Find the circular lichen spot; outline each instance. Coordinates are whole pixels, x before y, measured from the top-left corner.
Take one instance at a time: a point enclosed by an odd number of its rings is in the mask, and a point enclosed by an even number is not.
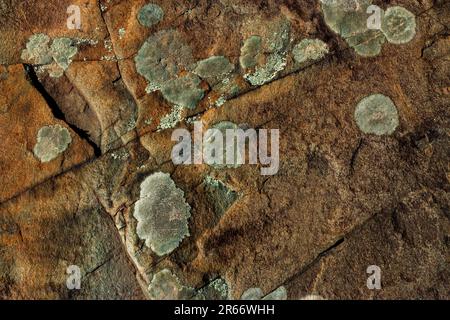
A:
[[[262,43],[262,37],[254,35],[245,40],[243,45],[241,49],[240,59],[239,59],[241,67],[244,69],[253,67],[257,65],[258,61],[258,56],[260,55]]]
[[[181,284],[179,279],[168,269],[164,269],[154,274],[148,288],[149,295],[152,300],[172,300],[187,299],[192,296],[193,290]]]
[[[294,47],[293,52],[294,58],[297,63],[304,63],[308,61],[313,61],[318,60],[324,57],[328,52],[328,48],[327,44],[322,41],[318,39],[304,39]]]
[[[412,40],[416,33],[416,23],[414,14],[402,7],[396,6],[387,9],[382,22],[381,30],[384,34],[389,42],[395,44],[404,44]]]
[[[42,162],[49,162],[54,159],[58,157],[62,152],[64,152],[72,141],[69,131],[65,128],[59,125],[53,125],[51,126],[45,126],[40,129],[37,136],[37,142],[33,150],[35,156]]]
[[[142,7],[139,11],[137,17],[140,24],[146,27],[151,27],[157,24],[158,23],[163,19],[164,15],[162,8],[155,4],[150,3]]]
[[[355,116],[356,122],[361,131],[368,134],[383,135],[390,135],[395,131],[399,124],[398,112],[396,107],[390,98],[380,94],[375,94],[362,99],[357,105],[354,116]]]

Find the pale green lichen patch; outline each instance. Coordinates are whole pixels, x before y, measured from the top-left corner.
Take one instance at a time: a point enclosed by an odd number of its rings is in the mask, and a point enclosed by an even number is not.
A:
[[[204,90],[199,87],[201,81],[196,75],[192,74],[185,75],[187,76],[167,81],[162,87],[161,92],[165,99],[171,103],[185,108],[194,109],[204,96]]]
[[[354,116],[357,124],[361,131],[368,134],[383,135],[389,135],[393,133],[399,125],[399,121],[397,109],[395,105],[390,98],[380,94],[375,94],[362,99],[357,105]]]
[[[183,239],[187,236],[189,236],[188,221],[190,217],[190,207],[186,202],[184,196],[184,192],[176,186],[169,174],[158,172],[151,175],[144,180],[140,187],[140,197],[135,206],[133,215],[137,220],[136,232],[139,238],[145,241],[145,245],[153,250],[157,255],[161,256],[170,253],[177,248]]]
[[[242,294],[241,299],[242,300],[260,300],[264,295],[263,291],[259,288],[249,288]]]
[[[163,18],[164,17],[164,13],[161,7],[155,4],[150,3],[150,4],[145,5],[140,9],[138,13],[137,18],[140,24],[146,27],[151,27],[159,23]]]
[[[271,23],[268,27],[269,32],[269,36],[263,40],[262,47],[268,54],[265,63],[261,65],[257,63],[254,72],[245,74],[244,77],[252,86],[261,86],[275,79],[280,72],[284,70],[287,64],[287,48],[289,45],[291,25],[287,19],[283,18]]]
[[[180,34],[176,30],[167,30],[161,31],[151,36],[144,42],[135,58],[136,68],[139,74],[145,77],[153,91],[160,90],[167,81],[175,79],[181,71],[188,70],[194,61],[192,55],[191,48],[185,44]]]
[[[213,281],[206,286],[200,289],[194,297],[193,299],[196,300],[225,300],[229,299],[229,291],[227,283],[221,278],[217,278],[217,279]]]
[[[262,300],[287,300],[287,291],[285,287],[283,286],[281,286],[277,288],[277,289],[265,296]]]
[[[22,60],[23,60],[36,65],[43,65],[48,64],[52,62],[52,57],[49,51],[49,44],[51,40],[49,36],[44,34],[40,33],[39,34],[35,34],[30,37],[26,45],[26,49],[23,50],[21,56]]]
[[[383,20],[381,27],[381,30],[384,34],[389,42],[395,44],[404,44],[412,40],[416,33],[416,26],[415,15],[403,7],[395,6],[387,9],[384,15]]]
[[[322,59],[328,52],[328,48],[327,44],[322,41],[318,39],[304,39],[294,47],[293,52],[294,59],[298,64],[303,64],[307,62],[311,62]]]
[[[382,33],[378,30],[369,30],[364,33],[353,36],[346,39],[347,43],[361,56],[366,57],[371,57],[376,56],[381,53],[382,46],[385,42],[385,38]]]
[[[198,62],[194,71],[192,72],[194,73],[203,79],[207,80],[211,85],[213,85],[224,78],[227,75],[233,71],[235,67],[228,59],[222,56],[213,56]]]
[[[260,36],[254,35],[245,40],[243,45],[241,48],[241,52],[239,61],[242,68],[245,69],[255,67],[257,64],[261,54],[262,44],[262,40]]]
[[[48,162],[56,158],[67,149],[67,148],[72,141],[71,135],[67,129],[59,125],[43,126],[38,132],[37,138],[37,142],[33,150],[35,156],[43,163]]]
[[[415,16],[410,12],[402,7],[392,7],[387,9],[385,13],[380,9],[379,16],[381,24],[381,30],[368,29],[368,22],[371,15],[367,11],[373,0],[321,0],[324,17],[327,24],[332,30],[342,36],[353,49],[360,55],[366,57],[372,57],[379,54],[386,39],[390,42],[396,44],[401,44],[409,42],[414,38],[416,29]]]
[[[192,289],[181,284],[181,283],[177,276],[167,269],[163,269],[155,274],[154,275],[149,285],[148,290],[149,295],[151,300],[182,300],[190,298],[194,290]]]
[[[238,198],[238,194],[225,185],[224,183],[209,176],[207,176],[204,181],[207,194],[208,202],[213,206],[215,215],[217,219],[220,219],[223,215],[231,206]]]
[[[36,34],[31,36],[24,50],[22,52],[21,58],[27,62],[36,65],[41,66],[41,71],[47,71],[51,77],[60,77],[72,62],[72,58],[76,55],[78,50],[71,38],[55,38],[50,45],[51,38],[44,34]]]
[[[183,120],[183,114],[184,114],[183,110],[184,108],[176,105],[172,107],[172,111],[168,114],[162,117],[158,126],[158,131],[173,128],[180,122]]]
[[[270,293],[268,295],[264,296],[263,291],[259,288],[251,288],[247,290],[242,294],[241,299],[242,300],[287,300],[287,291],[285,287],[281,286],[276,289]]]
[[[69,38],[57,38],[54,39],[50,48],[51,55],[55,61],[63,70],[67,69],[72,61],[71,59],[77,54],[77,47],[73,46],[73,41]]]

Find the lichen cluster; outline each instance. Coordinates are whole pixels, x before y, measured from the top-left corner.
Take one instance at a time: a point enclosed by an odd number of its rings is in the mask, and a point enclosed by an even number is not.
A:
[[[40,33],[32,35],[26,45],[26,47],[22,52],[21,56],[22,60],[28,63],[39,66],[44,70],[48,71],[49,75],[52,77],[60,77],[72,62],[72,58],[76,55],[78,50],[71,38],[55,38],[52,42],[50,37],[44,34]]]
[[[34,154],[41,162],[45,163],[57,158],[60,154],[64,152],[72,141],[71,135],[67,129],[59,125],[43,126],[38,132],[37,137],[37,142],[33,149]]]
[[[195,300],[225,300],[229,299],[229,291],[227,283],[221,278],[217,278],[204,287],[200,289],[197,293],[193,298]]]
[[[137,220],[137,225],[136,232],[140,239],[145,240],[145,245],[153,250],[157,255],[161,256],[169,253],[178,247],[183,238],[189,236],[188,221],[190,217],[190,207],[186,202],[184,196],[184,192],[176,186],[169,174],[158,172],[151,175],[144,180],[140,187],[140,197],[135,206],[133,215]]]
[[[415,20],[415,16],[407,10],[401,7],[392,7],[387,9],[386,13],[380,12],[381,26],[380,30],[368,29],[368,21],[370,14],[366,11],[372,4],[372,0],[321,0],[324,17],[327,24],[332,30],[342,36],[350,46],[360,55],[366,57],[372,57],[379,54],[386,39],[390,42],[396,44],[406,43],[410,41],[414,38],[416,25]]]

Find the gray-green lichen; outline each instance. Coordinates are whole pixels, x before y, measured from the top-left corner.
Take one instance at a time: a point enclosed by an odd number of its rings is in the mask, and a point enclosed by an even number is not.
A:
[[[396,6],[387,9],[385,13],[382,21],[381,30],[386,37],[386,38],[390,43],[399,44],[403,44],[408,42],[412,40],[416,33],[416,23],[414,14],[402,7]]]
[[[272,23],[268,27],[271,33],[267,39],[264,39],[264,49],[267,50],[268,55],[266,58],[266,62],[262,65],[256,65],[254,72],[245,74],[244,77],[252,86],[261,86],[275,79],[278,74],[285,69],[287,62],[287,48],[289,44],[291,27],[289,21],[284,18]]]
[[[245,40],[243,45],[241,48],[241,52],[239,61],[242,68],[245,69],[255,67],[257,64],[260,56],[262,45],[262,37],[254,35]]]
[[[217,278],[206,286],[200,289],[194,297],[193,299],[196,300],[228,300],[229,298],[229,291],[227,283],[221,278]]]
[[[161,31],[151,36],[144,42],[135,58],[136,68],[139,74],[143,76],[149,83],[149,91],[153,91],[160,90],[167,81],[176,79],[179,73],[184,70],[188,70],[194,62],[191,49],[188,45],[185,44],[181,36],[177,31],[172,29]]]
[[[276,289],[270,293],[268,295],[264,296],[263,291],[259,288],[250,288],[243,293],[241,297],[241,300],[287,300],[287,291],[285,287],[281,286]]]
[[[59,125],[43,126],[38,132],[37,138],[37,142],[33,149],[34,154],[42,163],[49,162],[56,158],[67,149],[67,148],[72,141],[71,135],[67,129]]]
[[[208,201],[211,203],[214,209],[214,213],[219,220],[223,215],[229,208],[238,198],[238,194],[234,191],[227,187],[224,183],[209,176],[207,176],[204,181],[206,188]]]
[[[375,94],[362,99],[357,105],[354,116],[357,124],[361,131],[368,134],[383,135],[389,135],[393,133],[399,125],[399,121],[397,109],[395,105],[390,98],[380,94]]]
[[[233,71],[235,67],[228,59],[222,56],[213,56],[206,59],[202,60],[198,62],[194,71],[192,72],[194,73],[203,79],[207,80],[211,85],[213,85],[224,78],[227,75]]]
[[[186,76],[167,81],[161,88],[161,92],[165,99],[171,103],[185,108],[194,109],[204,96],[204,90],[201,88],[199,86],[201,82],[200,78],[193,74],[188,74]]]
[[[333,31],[341,35],[347,42],[360,56],[370,57],[378,55],[381,51],[382,46],[385,40],[383,34],[378,30],[368,30],[367,23],[369,16],[367,9],[371,4],[372,0],[344,0],[340,1],[334,0],[321,0],[324,17],[327,24]]]
[[[175,105],[174,107],[173,105],[171,112],[160,119],[160,122],[158,126],[158,131],[173,128],[180,122],[183,120],[183,107]]]
[[[353,49],[360,55],[366,57],[372,57],[379,54],[386,39],[390,42],[396,44],[400,44],[408,42],[414,37],[416,28],[415,17],[411,12],[401,7],[396,7],[388,8],[385,13],[380,8],[381,30],[369,29],[367,25],[370,15],[367,11],[373,0],[321,0],[324,17],[327,24],[332,30],[342,36]]]
[[[49,36],[44,34],[40,33],[39,34],[35,34],[30,37],[26,45],[26,49],[22,50],[21,59],[30,63],[37,65],[44,65],[52,63],[52,57],[49,51],[49,44],[51,40]]]
[[[287,291],[285,287],[284,286],[280,286],[275,290],[270,293],[263,298],[261,299],[264,300],[287,300]]]
[[[153,300],[182,300],[187,299],[193,294],[193,289],[192,289],[181,284],[177,276],[167,269],[164,269],[154,274],[148,288],[149,297]]]
[[[144,5],[139,11],[137,17],[140,24],[146,27],[151,27],[155,25],[160,22],[163,18],[164,17],[164,13],[161,7],[155,4],[149,3],[151,4]]]
[[[249,288],[242,294],[241,299],[242,300],[260,300],[264,295],[263,291],[259,288]]]
[[[183,239],[189,235],[188,222],[190,215],[190,207],[186,202],[184,196],[184,192],[176,186],[169,174],[158,172],[151,175],[144,180],[140,187],[140,197],[135,206],[133,215],[137,220],[137,225],[136,232],[140,239],[145,240],[145,245],[150,248],[158,255],[161,256],[169,253],[176,249]]]
[[[294,47],[293,52],[294,59],[297,63],[302,64],[308,62],[315,61],[323,58],[328,52],[328,48],[327,44],[322,41],[318,39],[304,39]]]
[[[194,63],[190,46],[186,45],[178,32],[174,30],[164,30],[149,37],[143,44],[135,58],[136,68],[139,74],[145,77],[148,82],[148,86],[146,90],[148,93],[159,90],[167,101],[175,105],[191,109],[195,108],[204,96],[204,90],[199,86],[201,82],[200,78],[195,74],[187,72],[179,78],[179,74],[184,71],[192,69]]]
[[[72,58],[76,55],[78,50],[71,38],[55,38],[50,45],[51,38],[44,34],[36,34],[31,36],[21,56],[22,60],[35,65],[41,66],[42,70],[46,70],[51,77],[60,77],[72,62]]]

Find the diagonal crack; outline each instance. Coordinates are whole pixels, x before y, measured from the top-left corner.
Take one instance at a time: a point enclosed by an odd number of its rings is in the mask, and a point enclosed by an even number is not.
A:
[[[44,87],[40,82],[32,65],[24,64],[24,68],[30,82],[33,86],[41,95],[44,99],[51,110],[54,117],[66,123],[81,139],[85,141],[93,148],[95,156],[98,157],[101,155],[101,151],[99,147],[91,140],[88,133],[72,124],[67,121],[65,115],[60,108],[53,97],[48,93]]]

